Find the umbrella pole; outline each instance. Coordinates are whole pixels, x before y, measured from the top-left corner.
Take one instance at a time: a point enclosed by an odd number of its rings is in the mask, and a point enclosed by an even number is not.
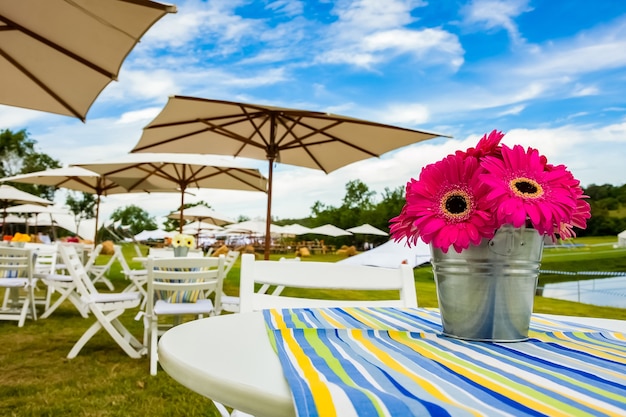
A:
[[[270,157],[268,160],[269,162],[268,185],[267,207],[266,218],[265,243],[264,248],[264,259],[269,261],[271,236],[270,234],[271,214],[272,194],[273,172],[273,168],[274,158]]]
[[[183,230],[183,224],[184,212],[183,214],[184,206],[184,198],[185,188],[182,188],[181,186],[181,201],[180,208],[179,213],[180,211],[179,226],[179,233],[182,234]]]
[[[99,211],[100,205],[101,195],[97,193],[96,208],[95,221],[95,225],[94,240],[93,238],[94,244],[94,248],[98,243],[97,239],[98,231]],[[76,230],[77,235],[78,234],[78,230]]]

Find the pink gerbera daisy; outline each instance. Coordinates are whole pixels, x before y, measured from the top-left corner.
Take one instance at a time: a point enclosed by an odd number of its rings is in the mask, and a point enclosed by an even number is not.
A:
[[[417,182],[414,178],[407,184],[406,195],[406,203],[399,216],[392,219],[390,228],[392,237],[397,241],[407,236],[409,244],[415,243],[419,237],[426,243],[431,243],[446,253],[451,245],[458,253],[472,244],[479,244],[482,239],[493,237],[495,230],[493,218],[487,209],[485,199],[488,189],[481,184],[479,176],[482,171],[477,158],[458,155],[450,155],[441,161],[424,167]]]
[[[472,156],[480,159],[481,158],[489,155],[496,156],[500,157],[501,147],[500,142],[504,135],[501,131],[494,130],[488,134],[490,135],[485,134],[479,141],[475,148],[468,148],[465,152],[457,151],[458,155],[468,156]]]
[[[499,225],[511,224],[515,227],[523,227],[528,220],[539,233],[554,236],[555,230],[563,223],[568,222],[577,206],[575,194],[563,179],[568,177],[565,166],[551,166],[547,168],[546,158],[540,155],[537,150],[530,148],[526,151],[521,145],[515,145],[512,149],[503,144],[501,151],[501,159],[491,156],[484,157],[480,165],[487,171],[479,177],[491,190],[487,197],[493,207]]]
[[[583,190],[580,186],[580,182],[575,178],[571,172],[561,165],[556,167],[547,163],[546,168],[547,171],[554,171],[558,169],[562,176],[559,180],[561,184],[572,192],[576,202],[576,206],[570,219],[565,221],[558,225],[556,231],[562,239],[568,239],[576,237],[576,234],[572,228],[586,229],[587,220],[591,217],[591,212],[590,205],[584,200],[590,197],[585,195]]]

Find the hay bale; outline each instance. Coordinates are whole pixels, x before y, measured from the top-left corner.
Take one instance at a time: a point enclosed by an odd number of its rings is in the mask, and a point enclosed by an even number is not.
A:
[[[301,257],[308,257],[311,255],[309,249],[306,247],[302,247],[297,250],[297,255]]]
[[[223,245],[219,247],[219,248],[212,252],[211,256],[214,257],[218,257],[223,254],[224,255],[228,254],[229,250],[229,248],[225,245]]]
[[[114,253],[114,245],[112,241],[108,240],[102,243],[102,249],[100,253],[104,255],[113,255]]]
[[[351,246],[347,248],[346,253],[348,257],[350,257],[356,255],[358,253],[355,246]]]

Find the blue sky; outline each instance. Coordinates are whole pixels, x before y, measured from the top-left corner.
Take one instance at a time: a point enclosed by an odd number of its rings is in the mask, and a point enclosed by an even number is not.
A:
[[[151,28],[124,63],[118,80],[107,87],[93,105],[84,124],[71,118],[0,105],[0,128],[27,129],[42,150],[66,164],[114,158],[129,152],[139,139],[143,127],[161,110],[170,95],[177,94],[324,111],[449,135],[453,139],[437,139],[406,147],[379,158],[358,162],[327,175],[317,171],[278,164],[275,170],[273,215],[282,219],[308,216],[315,201],[340,206],[347,182],[358,178],[376,192],[405,185],[426,164],[437,161],[449,153],[472,146],[481,135],[496,128],[506,133],[504,143],[537,147],[554,164],[565,164],[583,184],[624,184],[626,148],[626,2],[611,0],[582,1],[524,0],[462,0],[260,1],[226,0],[215,1],[175,1],[179,13],[166,16]],[[206,200],[218,211],[261,219],[265,214],[265,196],[261,193],[201,190],[187,197],[187,201]],[[158,218],[177,208],[178,198],[172,194],[134,195],[108,196],[103,205],[104,219],[117,207],[136,203]],[[248,161],[266,174],[266,161]]]

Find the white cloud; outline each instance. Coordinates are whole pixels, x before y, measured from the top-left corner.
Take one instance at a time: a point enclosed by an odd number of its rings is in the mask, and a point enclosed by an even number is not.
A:
[[[397,104],[397,103],[389,107],[387,111],[383,112],[381,121],[391,124],[404,125],[419,125],[428,122],[430,114],[428,109],[426,106],[419,104]]]
[[[413,9],[426,5],[420,1],[388,1],[363,0],[351,2],[338,2],[333,11],[339,19],[328,28],[326,38],[321,42],[326,46],[325,51],[319,54],[315,61],[323,63],[348,64],[370,69],[380,62],[387,61],[400,54],[409,54],[419,58],[428,57],[420,61],[420,65],[444,65],[457,69],[462,63],[463,50],[456,35],[439,28],[411,29],[405,27],[416,19],[411,16]]]
[[[502,29],[507,31],[511,40],[517,44],[524,42],[520,34],[518,28],[513,19],[521,14],[532,10],[528,5],[528,0],[473,0],[461,9],[461,12],[464,16],[464,24],[470,26],[475,26],[489,30]]]

